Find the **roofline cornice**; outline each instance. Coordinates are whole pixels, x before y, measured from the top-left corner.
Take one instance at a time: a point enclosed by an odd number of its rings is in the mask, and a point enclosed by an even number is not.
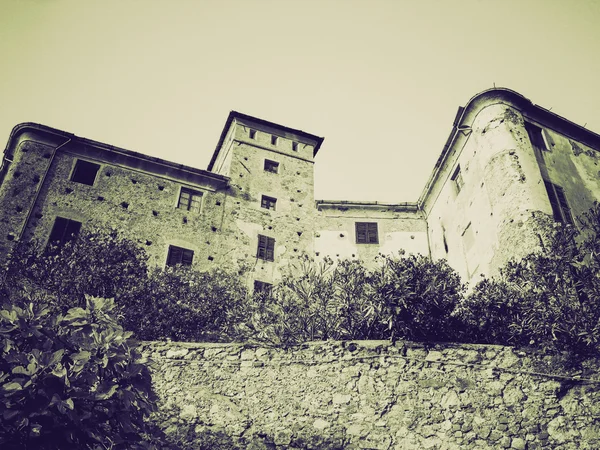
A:
[[[289,133],[305,137],[305,138],[316,141],[316,144],[313,153],[313,158],[315,157],[321,146],[324,138],[299,130],[295,129],[262,119],[235,111],[230,111],[227,119],[219,139],[208,166],[206,170],[211,171],[217,158],[219,152],[223,144],[229,130],[234,120],[237,119],[251,121],[260,125],[279,129]]]
[[[485,107],[494,103],[504,103],[519,109],[526,118],[535,120],[547,126],[568,137],[578,141],[600,151],[600,135],[589,130],[547,109],[535,104],[530,100],[516,91],[507,88],[495,87],[481,92],[472,97],[464,107],[459,107],[449,136],[417,203],[422,210],[426,199],[437,181],[441,169],[450,155],[469,135],[473,121],[479,112]]]
[[[228,183],[229,178],[225,176],[204,170],[185,165],[172,162],[159,158],[150,156],[137,152],[129,150],[86,138],[76,136],[75,134],[67,132],[44,125],[31,122],[23,122],[12,128],[4,153],[5,158],[11,155],[11,151],[15,149],[15,141],[19,135],[30,130],[31,131],[71,140],[71,142],[93,147],[101,150],[119,154],[129,158],[133,158],[174,169],[205,177],[218,182]]]

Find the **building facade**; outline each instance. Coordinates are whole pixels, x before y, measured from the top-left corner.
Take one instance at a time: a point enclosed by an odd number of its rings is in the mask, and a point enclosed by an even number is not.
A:
[[[512,257],[518,258],[540,245],[541,230],[548,219],[573,224],[574,218],[588,209],[600,197],[600,136],[538,106],[512,90],[495,88],[476,95],[457,113],[451,134],[417,203],[382,204],[378,202],[314,201],[314,162],[324,138],[234,111],[229,115],[207,170],[185,166],[76,136],[72,134],[38,124],[26,123],[15,126],[9,138],[0,170],[0,256],[4,261],[18,240],[63,241],[88,226],[115,228],[147,250],[152,265],[188,264],[205,271],[217,267],[246,274],[248,285],[260,288],[273,283],[304,253],[319,258],[359,258],[371,264],[378,253],[418,253],[448,260],[466,281],[476,281],[480,273],[492,275]]]

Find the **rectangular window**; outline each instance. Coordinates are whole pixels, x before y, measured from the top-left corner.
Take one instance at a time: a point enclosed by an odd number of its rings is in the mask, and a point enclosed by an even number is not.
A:
[[[255,279],[254,284],[254,293],[257,294],[263,294],[267,295],[271,293],[272,289],[272,284],[256,280]]]
[[[67,242],[75,239],[79,233],[82,223],[77,221],[60,217],[56,217],[54,224],[49,237],[48,244],[57,245],[63,245]]]
[[[546,180],[544,180],[545,185],[553,212],[553,214],[555,221],[567,224],[573,225],[574,223],[569,205],[568,205],[564,191],[561,187]]]
[[[271,144],[273,145],[277,145],[278,139],[278,137],[274,135],[271,135]]]
[[[276,239],[261,235],[258,235],[258,241],[257,258],[263,259],[269,261],[274,261],[274,254],[275,240]]]
[[[271,160],[265,159],[264,166],[264,170],[270,172],[274,173],[278,173],[278,171],[279,163]]]
[[[543,135],[543,130],[539,127],[528,122],[525,122],[525,127],[532,145],[534,147],[541,150],[549,150]]]
[[[465,229],[462,235],[463,239],[464,247],[466,251],[469,251],[472,247],[474,243],[475,239],[473,228],[470,222]]]
[[[456,194],[457,194],[461,191],[464,184],[464,183],[461,172],[460,165],[458,165],[451,179],[453,182],[455,188]]]
[[[178,264],[187,266],[191,266],[193,260],[194,252],[191,250],[175,246],[169,246],[167,261],[167,266],[174,266]]]
[[[267,209],[275,210],[276,203],[277,199],[263,195],[261,201],[261,207]]]
[[[356,243],[369,244],[378,244],[378,230],[377,223],[356,222]]]
[[[249,129],[249,138],[251,139],[255,139],[256,137],[256,130],[252,129]]]
[[[201,200],[202,196],[202,192],[194,191],[190,189],[181,187],[181,189],[177,207],[183,209],[190,211],[196,212],[200,211]]]
[[[92,186],[93,185],[98,171],[101,165],[82,160],[77,160],[71,177],[71,181]]]
[[[292,141],[292,150],[294,151],[298,151],[298,142]]]

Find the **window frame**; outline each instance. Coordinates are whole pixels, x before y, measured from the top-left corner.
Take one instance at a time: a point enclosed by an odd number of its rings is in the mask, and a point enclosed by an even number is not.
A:
[[[258,237],[257,253],[256,257],[263,260],[268,261],[274,262],[275,246],[275,239],[264,235],[259,234]]]
[[[253,294],[267,295],[271,294],[273,286],[271,283],[264,282],[259,280],[254,280],[253,289]]]
[[[536,148],[543,151],[550,151],[550,146],[544,128],[527,121],[524,121],[526,131],[532,147]]]
[[[276,206],[277,200],[276,198],[264,195],[262,195],[261,200],[261,208],[262,208],[275,211],[276,210]]]
[[[70,176],[69,181],[90,186],[94,185],[102,165],[93,162],[82,159],[77,158]],[[87,174],[89,176],[89,169],[93,166],[96,169],[90,183],[90,180],[80,179],[75,179]],[[84,167],[87,166],[87,169]]]
[[[202,206],[202,199],[204,196],[204,192],[181,186],[180,190],[179,195],[177,199],[177,203],[176,208],[181,209],[187,211],[200,213]],[[182,207],[182,195],[187,193],[188,197],[187,205],[184,207]],[[197,204],[197,209],[192,209],[194,202],[194,197],[198,197]]]
[[[570,205],[569,204],[564,193],[564,189],[560,186],[544,179],[544,183],[548,196],[549,201],[553,212],[554,221],[567,225],[575,225]]]
[[[299,148],[299,143],[296,141],[292,141],[292,151],[293,151],[297,152]]]
[[[249,138],[253,140],[256,140],[256,136],[257,130],[250,128],[249,129]]]
[[[279,162],[265,158],[264,163],[264,171],[276,174],[280,173],[279,172]]]
[[[68,242],[76,240],[81,230],[82,222],[73,219],[65,218],[60,216],[56,216],[53,224],[52,228],[48,237],[47,246],[53,245],[54,242],[57,247],[65,245]],[[64,223],[63,229],[60,233],[60,239],[53,239],[53,234],[58,234],[58,230],[57,228],[59,223]],[[72,231],[70,234],[67,234],[69,227],[72,223],[76,224],[76,231]]]
[[[166,267],[174,267],[178,265],[186,266],[187,267],[192,266],[193,262],[194,255],[194,251],[186,248],[173,245],[169,245],[168,247],[166,263]],[[176,257],[179,261],[172,263],[171,259]],[[192,254],[189,258],[185,258],[187,252]],[[175,252],[180,252],[180,255],[177,257]]]
[[[356,244],[379,244],[378,222],[355,222],[355,238]]]
[[[279,137],[275,135],[271,135],[271,145],[276,146],[277,146],[279,141]]]

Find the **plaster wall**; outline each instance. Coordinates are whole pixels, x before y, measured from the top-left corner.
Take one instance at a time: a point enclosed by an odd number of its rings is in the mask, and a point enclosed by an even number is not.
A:
[[[328,256],[333,259],[358,258],[371,265],[378,254],[397,254],[401,252],[428,255],[427,228],[426,222],[421,212],[397,206],[340,204],[336,206],[317,205],[319,210],[316,223],[315,240],[315,254],[318,260]],[[379,243],[375,244],[369,244],[357,243],[356,232],[356,222],[366,222],[377,223]]]
[[[556,374],[549,370],[546,356],[499,346],[441,344],[428,348],[416,343],[379,341],[331,342],[310,343],[285,350],[234,344],[145,343],[145,351],[157,364],[153,374],[153,385],[159,397],[159,411],[154,419],[172,441],[182,443],[183,448],[326,449],[529,449],[596,449],[600,447],[600,419],[599,360],[587,361],[576,378],[567,373]]]
[[[432,190],[424,206],[428,219],[431,253],[434,258],[446,258],[452,267],[459,271],[465,281],[477,282],[480,273],[492,275],[511,258],[518,258],[539,247],[540,229],[547,224],[547,218],[552,212],[535,156],[526,132],[521,114],[511,106],[501,103],[493,103],[480,109],[469,130],[462,133],[460,143],[448,157],[438,176],[436,188]],[[452,179],[459,167],[464,184],[458,190],[456,181]]]

